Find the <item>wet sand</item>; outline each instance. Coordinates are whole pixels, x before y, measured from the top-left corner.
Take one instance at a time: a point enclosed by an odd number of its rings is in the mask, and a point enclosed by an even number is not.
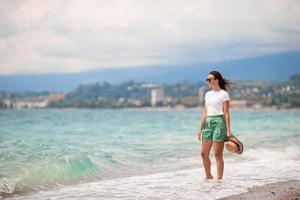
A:
[[[223,198],[219,199],[222,200],[251,200],[255,199],[268,200],[300,200],[300,180],[290,180],[292,181],[287,181],[268,184],[263,186],[259,186],[248,189],[248,192],[230,196]]]

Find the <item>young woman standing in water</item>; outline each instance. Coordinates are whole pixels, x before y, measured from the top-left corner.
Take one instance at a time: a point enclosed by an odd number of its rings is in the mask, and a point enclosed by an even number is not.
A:
[[[211,162],[209,157],[211,149],[213,146],[217,169],[217,179],[221,180],[223,176],[224,165],[223,156],[224,143],[228,136],[233,136],[230,127],[229,102],[230,98],[226,90],[231,87],[229,87],[230,82],[228,80],[224,79],[220,72],[216,71],[211,71],[208,75],[207,81],[209,86],[212,90],[206,92],[205,97],[205,103],[200,124],[200,128],[197,134],[198,139],[202,142],[201,155],[206,176],[206,179],[213,179],[211,172]]]

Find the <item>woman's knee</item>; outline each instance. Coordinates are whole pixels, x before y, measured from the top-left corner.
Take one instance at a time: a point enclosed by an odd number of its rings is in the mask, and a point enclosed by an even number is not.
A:
[[[223,160],[223,156],[222,153],[215,153],[214,155],[216,160],[218,161],[219,160]]]
[[[205,159],[209,157],[209,153],[208,153],[205,151],[201,151],[201,156],[204,160]]]

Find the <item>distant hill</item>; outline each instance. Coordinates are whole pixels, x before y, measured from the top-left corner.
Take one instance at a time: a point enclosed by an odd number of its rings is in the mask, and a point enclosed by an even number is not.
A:
[[[0,90],[17,91],[41,91],[45,90],[50,91],[69,91],[74,89],[80,84],[100,82],[106,81],[112,83],[118,83],[130,80],[138,82],[174,83],[184,80],[191,82],[196,82],[203,81],[206,77],[208,72],[212,70],[218,70],[222,72],[226,78],[234,80],[266,80],[279,81],[288,80],[291,75],[298,73],[300,73],[300,51],[298,52],[291,52],[265,56],[236,60],[207,63],[201,63],[196,65],[178,66],[155,66],[128,68],[108,69],[89,71],[88,72],[74,73],[47,74],[41,75],[20,75],[0,76]]]

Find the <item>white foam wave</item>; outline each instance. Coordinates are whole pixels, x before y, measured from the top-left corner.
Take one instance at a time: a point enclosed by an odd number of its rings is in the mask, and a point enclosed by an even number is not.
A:
[[[225,168],[224,179],[222,182],[214,181],[203,181],[203,168],[200,166],[194,169],[172,171],[160,173],[109,180],[104,180],[99,182],[87,183],[71,186],[67,186],[41,192],[37,194],[33,194],[24,196],[14,196],[12,199],[71,199],[122,199],[126,200],[133,199],[215,199],[234,194],[245,192],[249,187],[261,185],[268,183],[296,179],[300,179],[300,158],[300,146],[296,145],[273,149],[267,148],[248,149],[242,155],[232,154],[226,156],[225,161]],[[214,162],[211,169],[214,175],[216,172]],[[195,158],[199,161],[200,157]]]

